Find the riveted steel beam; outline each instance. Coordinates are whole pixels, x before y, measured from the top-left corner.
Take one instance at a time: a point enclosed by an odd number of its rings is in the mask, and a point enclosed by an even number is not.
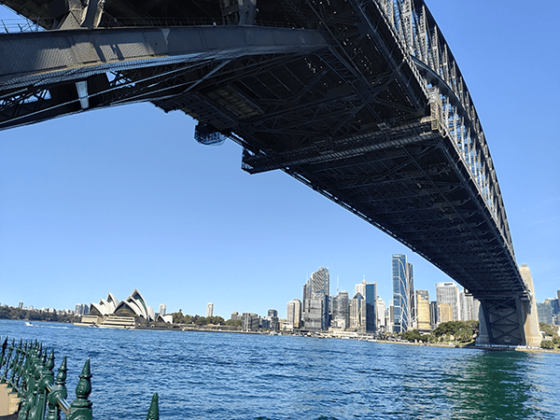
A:
[[[44,85],[78,80],[109,71],[116,71],[193,61],[235,59],[243,56],[288,53],[307,54],[327,47],[327,42],[320,32],[311,30],[261,27],[218,26],[208,27],[131,28],[55,31],[0,35],[0,44],[2,48],[2,59],[0,63],[0,91],[32,85]]]

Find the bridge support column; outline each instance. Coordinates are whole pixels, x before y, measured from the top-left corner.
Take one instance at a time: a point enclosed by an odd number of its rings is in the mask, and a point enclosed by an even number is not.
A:
[[[541,339],[532,278],[528,267],[525,265],[520,268],[521,275],[529,292],[528,296],[524,295],[517,295],[487,298],[480,299],[479,320],[480,324],[477,344],[484,345],[490,344],[503,345],[524,345],[532,347],[540,347]]]
[[[520,272],[523,280],[529,290],[531,299],[526,303],[525,312],[526,315],[524,327],[527,345],[533,347],[540,347],[542,336],[540,332],[540,329],[538,317],[536,296],[535,295],[533,282],[529,267],[523,264],[520,268]]]

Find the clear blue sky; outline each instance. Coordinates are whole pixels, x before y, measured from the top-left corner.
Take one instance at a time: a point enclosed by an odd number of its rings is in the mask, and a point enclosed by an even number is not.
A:
[[[232,311],[266,313],[269,308],[277,308],[283,318],[288,300],[302,297],[302,286],[312,272],[322,266],[330,267],[332,295],[336,293],[337,278],[340,290],[352,291],[363,278],[378,285],[379,295],[387,302],[391,301],[391,254],[404,252],[414,267],[416,289],[427,289],[435,299],[435,283],[449,278],[400,244],[280,171],[250,176],[240,169],[241,149],[231,141],[219,147],[204,147],[193,140],[194,121],[180,112],[165,114],[149,103],[90,112],[17,129],[0,132],[0,303],[32,305],[36,307],[74,308],[77,303],[96,302],[110,291],[119,299],[125,299],[136,287],[156,310],[160,303],[167,303],[168,312],[182,309],[184,313],[204,315],[207,301],[215,303],[215,314],[228,318]],[[560,93],[560,61],[556,46],[560,40],[560,1],[541,1],[537,7],[518,0],[508,2],[428,0],[429,6],[461,67],[481,119],[498,175],[519,264],[530,265],[539,302],[555,295],[560,286],[560,139],[557,125]],[[0,7],[0,18],[10,17],[5,8]]]

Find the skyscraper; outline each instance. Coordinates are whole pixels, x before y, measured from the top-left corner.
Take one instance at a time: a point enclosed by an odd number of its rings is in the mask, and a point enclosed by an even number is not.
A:
[[[407,262],[406,255],[400,254],[392,256],[393,288],[393,304],[394,308],[393,331],[397,333],[403,332],[412,329],[415,317],[413,269],[412,264]]]
[[[303,308],[302,313],[305,330],[316,331],[327,330],[330,323],[329,314],[329,307],[330,277],[328,268],[322,267],[313,273],[304,287],[303,292]]]
[[[288,327],[293,329],[294,328],[296,329],[301,327],[302,309],[302,302],[297,299],[288,302],[287,309],[287,313],[286,320],[287,318]]]
[[[342,290],[333,300],[333,316],[334,326],[344,330],[348,328],[349,324],[349,297],[348,292]]]
[[[438,323],[441,323],[453,321],[453,305],[452,305],[448,303],[440,303],[442,304],[438,304]]]
[[[164,316],[166,313],[166,303],[164,303],[159,305],[159,312],[158,312],[160,316]]]
[[[451,305],[452,311],[452,316],[450,321],[456,321],[461,320],[459,290],[456,284],[452,282],[443,282],[441,283],[436,283],[436,299],[439,305],[443,304],[447,304]],[[447,322],[440,319],[439,322]]]
[[[355,286],[356,295],[359,294],[364,298],[364,302],[365,318],[363,319],[364,325],[364,332],[375,333],[377,329],[377,283],[366,283],[365,279],[360,283]]]
[[[438,324],[439,314],[437,301],[431,301],[430,304],[430,322],[431,328],[432,330],[436,328]]]
[[[366,291],[366,283],[365,279],[360,283],[355,285],[355,294],[358,293],[360,293],[365,299]]]
[[[377,297],[377,312],[378,326],[378,330],[380,329],[384,331],[386,326],[385,319],[385,314],[386,308],[385,303],[381,297]]]
[[[459,293],[461,305],[460,306],[461,312],[460,320],[466,321],[471,320],[478,320],[478,312],[480,304],[478,300],[473,298],[473,296],[468,294],[469,293],[464,290]]]
[[[377,283],[365,283],[365,296],[366,328],[366,333],[377,333]]]
[[[417,321],[417,326],[418,330],[428,331],[431,330],[430,315],[430,309],[429,294],[427,290],[416,290],[416,299]]]
[[[206,313],[206,317],[212,317],[213,315],[214,304],[212,303],[208,303],[207,306]]]
[[[354,297],[350,300],[349,309],[349,319],[350,323],[349,328],[356,331],[361,333],[365,332],[366,328],[366,311],[365,300],[360,293],[356,293]]]

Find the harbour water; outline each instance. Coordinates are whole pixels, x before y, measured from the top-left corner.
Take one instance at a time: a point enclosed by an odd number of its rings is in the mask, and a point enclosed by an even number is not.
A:
[[[94,418],[98,420],[121,419],[145,419],[153,392],[158,392],[160,400],[160,418],[164,420],[197,419],[470,419],[560,419],[560,354],[490,351],[387,344],[362,341],[219,333],[99,329],[52,323],[37,323],[27,327],[23,321],[0,321],[0,335],[38,341],[55,350],[57,369],[63,356],[68,356],[68,377],[69,401],[75,397],[73,392],[86,357],[91,359],[93,391],[90,398],[94,404]]]

